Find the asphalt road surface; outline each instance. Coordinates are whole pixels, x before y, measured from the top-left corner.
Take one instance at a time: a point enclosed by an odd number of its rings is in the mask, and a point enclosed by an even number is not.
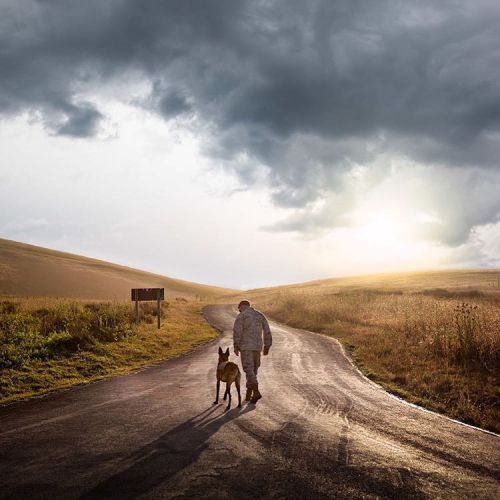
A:
[[[500,437],[461,424],[401,402],[364,378],[351,364],[335,340],[271,323],[274,344],[268,357],[263,357],[260,378],[262,398],[257,404],[235,408],[224,414],[224,403],[213,406],[218,345],[229,347],[235,311],[229,306],[211,306],[204,311],[209,322],[224,332],[218,340],[200,347],[185,356],[127,376],[115,378],[38,399],[14,404],[0,409],[0,498],[309,498],[500,498]]]

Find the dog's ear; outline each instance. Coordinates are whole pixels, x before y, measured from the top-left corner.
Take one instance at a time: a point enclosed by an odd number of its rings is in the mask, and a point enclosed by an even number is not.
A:
[[[229,347],[228,347],[225,353],[227,355],[229,355]]]
[[[220,346],[218,352],[219,354],[223,354],[222,348]]]

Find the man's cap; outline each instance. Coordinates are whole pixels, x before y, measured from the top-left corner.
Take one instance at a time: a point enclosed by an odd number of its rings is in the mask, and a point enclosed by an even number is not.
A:
[[[243,306],[250,306],[250,302],[247,300],[242,300],[238,305],[238,307]]]

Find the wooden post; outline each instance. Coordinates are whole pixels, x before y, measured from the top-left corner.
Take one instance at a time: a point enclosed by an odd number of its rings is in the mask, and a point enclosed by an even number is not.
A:
[[[157,304],[157,326],[159,330],[161,326],[161,310],[162,300],[164,300],[164,288],[137,288],[139,289],[131,288],[131,300],[135,302],[135,319],[136,323],[139,323],[139,301],[154,301],[156,298]]]
[[[137,325],[139,322],[139,305],[138,294],[138,290],[136,290],[135,293],[135,319]]]
[[[161,317],[161,305],[160,290],[158,290],[157,293],[157,325],[158,329],[160,329]]]

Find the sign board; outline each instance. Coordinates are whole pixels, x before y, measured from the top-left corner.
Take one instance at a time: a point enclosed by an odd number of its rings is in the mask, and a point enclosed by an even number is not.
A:
[[[164,288],[132,288],[131,291],[131,301],[145,301],[164,300]]]
[[[131,290],[131,300],[135,302],[135,311],[136,323],[140,322],[139,321],[139,301],[157,301],[157,323],[158,329],[160,328],[161,308],[161,303],[164,299],[164,288],[135,288]]]

